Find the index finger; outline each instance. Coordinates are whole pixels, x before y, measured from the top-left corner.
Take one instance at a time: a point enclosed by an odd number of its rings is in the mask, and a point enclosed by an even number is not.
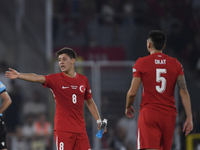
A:
[[[13,71],[15,70],[11,68],[7,68],[11,71]]]

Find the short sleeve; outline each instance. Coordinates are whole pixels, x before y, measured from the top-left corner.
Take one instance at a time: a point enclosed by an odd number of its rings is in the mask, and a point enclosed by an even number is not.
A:
[[[177,76],[178,75],[179,76],[180,75],[184,75],[184,71],[181,63],[177,60],[176,61],[178,70],[177,68],[178,72]]]
[[[133,68],[133,77],[140,77],[141,78],[142,77],[141,66],[140,68],[141,64],[141,58],[139,58],[136,62]]]
[[[86,89],[84,99],[87,100],[91,99],[92,97],[92,93],[87,77],[86,79]]]
[[[0,83],[0,93],[4,92],[6,89],[5,85],[1,82]]]
[[[50,75],[46,75],[44,76],[46,81],[45,82],[43,85],[43,87],[49,87],[50,88],[52,84],[52,78],[53,74],[48,74]]]

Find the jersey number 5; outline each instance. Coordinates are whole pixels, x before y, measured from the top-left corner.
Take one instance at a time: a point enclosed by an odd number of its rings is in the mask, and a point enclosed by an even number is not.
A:
[[[166,87],[166,79],[163,77],[161,77],[162,72],[163,73],[167,73],[167,70],[165,69],[156,69],[156,82],[159,83],[161,82],[161,86],[156,86],[156,90],[160,93],[163,93],[165,91]]]

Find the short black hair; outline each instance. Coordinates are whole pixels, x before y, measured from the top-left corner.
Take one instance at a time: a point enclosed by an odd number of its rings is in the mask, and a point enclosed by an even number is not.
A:
[[[63,48],[56,52],[56,55],[57,57],[62,54],[67,54],[72,60],[72,58],[76,59],[76,53],[73,49],[66,47]]]
[[[152,40],[154,48],[157,50],[162,50],[164,46],[166,43],[167,38],[166,34],[161,31],[156,30],[152,30],[152,32],[151,30],[148,36],[148,38]]]

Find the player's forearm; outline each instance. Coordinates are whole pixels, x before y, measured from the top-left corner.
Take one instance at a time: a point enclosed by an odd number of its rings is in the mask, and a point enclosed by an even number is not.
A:
[[[138,90],[141,82],[141,78],[139,77],[134,77],[132,80],[131,86],[128,92],[127,91],[126,104],[126,108],[128,108],[132,105],[134,101]]]
[[[127,94],[126,103],[126,108],[129,108],[133,103],[135,99],[136,95],[137,94],[131,94],[130,91],[130,89]]]
[[[18,78],[24,80],[32,82],[35,82],[44,83],[42,79],[41,81],[42,76],[40,75],[39,75],[32,73],[26,73],[28,74],[24,73],[19,73]]]
[[[186,91],[180,91],[180,94],[182,101],[185,111],[186,115],[188,118],[192,118],[192,116],[191,103],[189,93]]]
[[[87,100],[87,102],[86,103],[89,110],[97,122],[98,119],[100,119],[100,116],[96,105],[93,100]]]
[[[184,75],[179,75],[177,78],[177,83],[179,90],[182,101],[186,114],[186,115],[188,118],[192,118],[191,103],[189,94],[187,88],[185,79]]]
[[[1,105],[0,109],[0,113],[3,113],[9,106],[12,102],[9,96],[7,99],[5,99]]]

